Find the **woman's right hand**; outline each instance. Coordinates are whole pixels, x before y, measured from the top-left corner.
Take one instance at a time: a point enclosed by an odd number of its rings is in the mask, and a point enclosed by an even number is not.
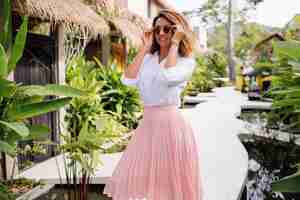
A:
[[[153,31],[149,30],[151,31],[145,31],[142,39],[143,43],[142,49],[143,48],[145,48],[146,52],[150,52],[153,42]]]

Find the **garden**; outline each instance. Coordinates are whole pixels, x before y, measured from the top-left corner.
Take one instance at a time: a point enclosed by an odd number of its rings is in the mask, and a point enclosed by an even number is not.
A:
[[[1,15],[0,48],[0,144],[1,160],[0,199],[13,200],[27,200],[31,199],[42,200],[78,200],[111,199],[101,193],[105,184],[95,183],[96,170],[103,165],[102,158],[106,155],[124,151],[131,138],[132,134],[142,116],[143,109],[137,88],[122,85],[121,78],[124,67],[131,63],[138,50],[137,45],[130,41],[138,36],[135,27],[140,27],[142,23],[138,17],[127,16],[126,20],[135,22],[125,28],[123,23],[125,19],[120,10],[109,8],[105,4],[94,8],[97,15],[103,17],[106,21],[101,30],[102,38],[93,35],[94,27],[89,27],[88,21],[79,20],[81,24],[86,23],[86,28],[74,26],[75,21],[66,25],[65,36],[61,38],[59,27],[46,38],[51,44],[45,47],[39,46],[45,39],[45,37],[35,35],[52,29],[42,18],[37,20],[27,16],[16,16],[11,0],[4,0]],[[215,28],[208,41],[211,49],[195,56],[197,65],[191,79],[184,88],[181,94],[181,109],[194,108],[199,102],[189,102],[189,98],[197,98],[202,93],[212,93],[215,88],[229,86],[249,97],[254,94],[259,94],[257,101],[267,101],[271,103],[271,108],[264,110],[242,111],[239,117],[245,124],[245,132],[239,133],[239,138],[249,154],[249,167],[245,185],[240,200],[288,200],[299,199],[300,163],[300,150],[299,146],[300,120],[300,43],[295,29],[291,28],[284,31],[283,35],[269,37],[269,33],[256,24],[240,24],[241,30],[235,42],[234,51],[236,55],[236,81],[225,81],[232,69],[227,66],[232,65],[228,59],[224,36],[226,29],[225,23],[215,23]],[[38,180],[31,180],[17,175],[40,163],[58,157],[61,162],[56,165],[60,183],[51,184]],[[37,80],[33,80],[35,68],[31,69],[27,65],[33,66],[38,65],[51,73],[48,78],[52,81],[45,82],[41,74]],[[255,73],[247,77],[242,74],[241,66],[252,65]],[[60,72],[61,50],[66,54],[64,73]],[[203,11],[211,10],[218,1],[208,1]],[[107,27],[110,31],[110,49],[104,39],[107,35]],[[54,54],[46,54],[52,49],[58,48]],[[263,88],[265,81],[270,83],[267,88]],[[109,57],[102,56],[108,52],[113,54]],[[27,72],[29,80],[22,80]],[[209,13],[205,18],[216,18]],[[43,58],[37,62],[36,55]],[[64,48],[60,49],[60,43],[64,43]],[[54,65],[59,67],[52,72]],[[104,47],[96,46],[100,42]],[[93,31],[87,32],[88,27]]]

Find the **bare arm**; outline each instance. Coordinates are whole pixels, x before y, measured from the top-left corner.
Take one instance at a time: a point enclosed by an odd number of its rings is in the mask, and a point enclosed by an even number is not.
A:
[[[178,45],[172,43],[172,44],[169,50],[166,60],[164,67],[167,68],[171,67],[176,65],[177,61],[177,55],[178,49]]]
[[[135,57],[132,63],[126,68],[125,67],[124,74],[127,79],[128,78],[134,79],[136,78],[138,73],[143,60],[147,52],[147,51],[144,47],[140,49],[138,53]]]
[[[176,65],[177,61],[177,54],[179,46],[180,41],[183,39],[184,35],[184,31],[182,27],[180,26],[176,26],[176,31],[173,36],[172,39],[171,46],[168,53],[164,67],[167,68],[171,67]]]
[[[143,40],[143,45],[140,49],[138,53],[135,57],[132,63],[124,70],[124,74],[126,78],[134,79],[136,78],[139,71],[141,65],[145,56],[150,50],[152,45],[153,39],[153,33],[148,31],[144,33]]]

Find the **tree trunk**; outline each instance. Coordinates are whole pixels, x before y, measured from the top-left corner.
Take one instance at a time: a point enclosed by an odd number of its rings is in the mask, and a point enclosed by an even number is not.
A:
[[[228,5],[228,16],[227,31],[227,35],[228,39],[227,44],[228,65],[229,79],[230,81],[235,82],[235,70],[234,51],[234,42],[233,25],[234,27],[233,18],[233,0],[229,0]]]

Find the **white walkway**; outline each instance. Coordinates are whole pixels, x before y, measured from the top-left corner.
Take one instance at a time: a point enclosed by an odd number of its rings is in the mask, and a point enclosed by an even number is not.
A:
[[[205,102],[197,105],[195,109],[186,109],[182,110],[183,114],[190,120],[195,131],[197,140],[200,148],[202,177],[204,185],[205,200],[237,200],[247,173],[248,163],[248,155],[244,148],[238,139],[237,135],[243,127],[243,122],[235,118],[237,113],[239,113],[241,105],[245,103],[246,98],[232,88],[229,87],[225,88],[219,88],[215,90],[214,94],[207,97]],[[20,175],[28,178],[44,180],[50,183],[60,183],[56,162],[60,163],[61,173],[63,168],[60,156],[37,165]],[[102,160],[104,164],[96,173],[95,183],[105,183],[112,173],[122,154],[122,153],[103,155]]]

